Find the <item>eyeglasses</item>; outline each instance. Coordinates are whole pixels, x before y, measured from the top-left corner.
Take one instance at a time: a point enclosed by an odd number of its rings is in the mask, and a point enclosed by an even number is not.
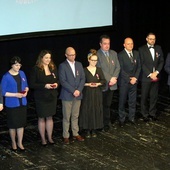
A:
[[[67,54],[66,55],[70,57],[73,57],[77,54],[69,54],[71,55]]]
[[[90,58],[90,61],[97,62],[99,60],[91,60]]]
[[[148,38],[148,40],[152,40],[155,41],[157,39],[153,38]]]

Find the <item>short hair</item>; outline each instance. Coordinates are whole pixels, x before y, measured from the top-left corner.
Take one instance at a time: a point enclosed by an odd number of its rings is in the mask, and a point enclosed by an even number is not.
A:
[[[149,32],[146,37],[150,36],[148,35],[152,35],[156,36],[155,33],[151,32]]]
[[[108,35],[104,34],[105,35],[101,35],[99,40],[101,44],[103,38],[111,40],[110,39],[110,37]]]
[[[15,56],[11,58],[10,63],[11,66],[14,64],[18,63],[21,64],[21,58],[17,56]]]

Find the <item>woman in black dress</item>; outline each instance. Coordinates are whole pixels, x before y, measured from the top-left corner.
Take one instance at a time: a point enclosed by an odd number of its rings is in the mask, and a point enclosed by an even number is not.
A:
[[[83,97],[81,105],[80,114],[79,119],[80,117],[79,124],[81,129],[86,130],[86,138],[95,137],[97,136],[96,131],[96,129],[99,129],[103,127],[103,115],[102,96],[102,91],[103,87],[105,87],[106,80],[105,79],[102,71],[100,68],[96,67],[97,61],[98,58],[96,54],[96,50],[92,49],[91,49],[89,55],[88,53],[88,58],[89,66],[85,68],[84,68],[86,80],[85,86],[83,90]]]
[[[27,114],[27,101],[26,97],[29,89],[26,76],[24,72],[20,70],[21,66],[21,59],[18,57],[14,57],[10,60],[11,68],[8,72],[3,75],[1,83],[2,89],[2,94],[5,98],[5,109],[7,113],[7,125],[9,129],[9,133],[11,138],[12,144],[12,149],[13,151],[17,151],[17,146],[21,151],[25,151],[25,149],[22,142],[23,141],[24,127],[26,126]],[[17,143],[16,140],[16,136],[17,138]]]
[[[30,75],[30,87],[33,89],[37,115],[38,115],[38,127],[42,142],[42,145],[45,146],[47,145],[46,137],[46,133],[47,131],[47,136],[49,144],[54,144],[54,142],[52,138],[53,126],[53,115],[55,115],[56,111],[57,103],[57,99],[58,91],[57,93],[58,81],[58,76],[56,67],[52,60],[51,56],[51,52],[47,50],[42,50],[39,55],[36,64],[33,68]]]

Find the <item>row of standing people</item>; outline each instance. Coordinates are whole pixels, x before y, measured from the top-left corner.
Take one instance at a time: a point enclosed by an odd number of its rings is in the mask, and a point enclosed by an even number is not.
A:
[[[87,137],[90,137],[90,130],[92,136],[96,136],[95,130],[102,128],[107,132],[110,128],[110,109],[114,90],[116,90],[119,83],[119,118],[120,126],[123,126],[126,118],[125,107],[128,96],[129,111],[128,118],[131,123],[135,124],[136,101],[137,89],[137,84],[139,80],[139,76],[141,76],[142,87],[141,96],[141,112],[145,121],[149,121],[150,118],[156,121],[156,105],[158,94],[158,90],[159,74],[163,66],[163,53],[161,47],[155,44],[156,38],[153,33],[149,33],[146,38],[147,44],[139,48],[138,51],[133,50],[133,40],[130,38],[126,38],[123,45],[124,49],[118,54],[113,50],[110,49],[110,37],[106,35],[102,35],[100,38],[100,48],[97,52],[92,49],[88,55],[89,66],[84,69],[80,62],[75,61],[76,53],[75,49],[71,47],[68,47],[65,52],[66,60],[59,65],[58,73],[56,67],[51,58],[51,53],[46,50],[41,51],[38,57],[36,64],[30,74],[30,88],[34,89],[34,96],[38,118],[38,127],[41,138],[41,142],[43,146],[47,146],[46,133],[49,144],[55,144],[52,137],[53,127],[53,116],[56,112],[59,81],[61,85],[61,90],[59,98],[62,100],[63,124],[63,139],[65,144],[71,143],[69,130],[71,124],[71,128],[73,139],[80,141],[84,141],[83,137],[79,135],[79,127],[87,130]],[[26,77],[23,71],[20,70],[21,65],[21,61],[19,57],[15,57],[11,59],[11,68],[3,77],[1,82],[2,88],[2,94],[5,98],[5,103],[7,114],[7,123],[9,130],[12,143],[12,150],[16,151],[18,147],[21,151],[26,151],[22,143],[24,128],[26,125],[26,108],[27,102],[26,97],[29,89]],[[147,101],[148,97],[150,98],[150,102],[149,107]],[[166,70],[169,70],[168,66],[166,65]],[[0,105],[2,110],[4,105]],[[18,140],[16,143],[16,134]]]

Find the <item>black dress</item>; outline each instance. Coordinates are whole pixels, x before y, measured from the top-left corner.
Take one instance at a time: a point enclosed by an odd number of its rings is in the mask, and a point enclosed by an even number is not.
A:
[[[57,89],[47,89],[45,88],[45,84],[49,83],[51,84],[55,83],[59,83],[58,80],[58,76],[57,71],[56,69],[51,71],[51,75],[45,75],[45,71],[40,69],[39,67],[35,66],[32,70],[30,76],[30,87],[33,89],[35,102],[36,110],[38,117],[43,118],[55,115],[56,113],[57,102],[57,98],[58,94]]]
[[[9,129],[15,129],[19,128],[24,127],[26,126],[27,118],[27,107],[22,105],[21,97],[20,99],[19,97],[20,102],[20,106],[18,107],[12,108],[6,107],[7,117],[7,125]],[[17,75],[12,75],[15,80],[17,83],[17,91],[20,92],[21,90],[21,79],[19,74]]]
[[[103,128],[103,115],[102,96],[102,90],[105,86],[106,85],[106,81],[104,77],[103,73],[101,69],[97,67],[96,70],[94,77],[91,73],[87,68],[84,68],[85,75],[86,79],[86,83],[101,83],[102,85],[103,86],[93,87],[85,86],[83,90],[83,98],[81,103],[79,119],[79,124],[81,129],[98,129]]]

